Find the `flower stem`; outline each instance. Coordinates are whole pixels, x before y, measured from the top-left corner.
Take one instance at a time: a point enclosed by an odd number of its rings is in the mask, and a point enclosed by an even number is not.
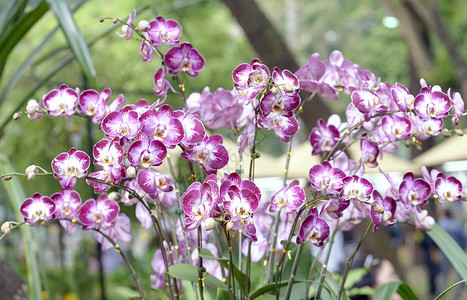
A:
[[[326,258],[323,265],[321,270],[319,284],[316,292],[315,299],[320,299],[320,296],[324,281],[324,279],[327,273],[327,265],[329,261],[335,236],[338,230],[338,222],[336,222],[336,225],[331,236],[329,240],[329,248],[327,252]]]
[[[288,285],[287,286],[285,297],[285,300],[288,300],[291,294],[292,289],[294,282],[295,276],[298,266],[299,261],[300,259],[301,253],[303,249],[304,243],[303,243],[298,246],[298,247],[294,261],[291,272],[291,274]]]
[[[95,231],[99,233],[104,237],[113,245],[116,252],[119,253],[122,258],[130,270],[131,274],[131,278],[135,281],[136,286],[142,300],[146,299],[145,298],[144,293],[140,284],[137,273],[129,261],[124,253],[116,242],[109,236],[98,229],[94,229]]]
[[[373,222],[369,221],[367,226],[359,241],[359,242],[356,248],[347,262],[346,265],[343,276],[341,285],[339,290],[339,294],[337,300],[341,299],[345,284],[348,275],[351,267],[352,265],[357,252],[360,248],[364,241],[371,227],[372,223]]]
[[[204,270],[203,263],[203,259],[200,255],[200,252],[202,248],[202,230],[200,226],[199,226],[197,231],[198,233],[197,243],[198,251],[198,263],[199,261],[198,268],[198,279],[199,291],[201,300],[204,300],[204,290],[203,292],[204,284],[204,277],[203,272],[204,274],[203,268]]]
[[[228,286],[229,294],[231,299],[236,299],[235,290],[235,282],[233,265],[233,261],[232,246],[230,233],[226,230],[224,229],[228,245],[229,257],[229,267],[228,282]]]

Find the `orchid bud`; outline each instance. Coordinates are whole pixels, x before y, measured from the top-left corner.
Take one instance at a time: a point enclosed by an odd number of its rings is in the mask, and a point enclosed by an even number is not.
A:
[[[108,197],[109,199],[117,201],[119,198],[120,194],[117,192],[114,191],[110,193],[109,192]]]
[[[131,166],[127,168],[126,173],[127,177],[132,178],[136,177],[136,168],[132,166]]]
[[[100,21],[98,22],[102,22],[100,23],[104,22],[104,18],[102,18],[98,20]]]
[[[147,32],[149,29],[149,22],[146,20],[143,20],[139,21],[139,22],[137,26],[137,30],[141,32]]]
[[[14,119],[12,120],[16,120],[20,119],[21,115],[21,114],[17,112],[15,113],[14,113],[12,117]]]
[[[443,129],[442,133],[443,137],[450,137],[451,135],[451,134],[447,128],[443,128]]]
[[[27,176],[27,180],[30,181],[34,180],[35,178],[35,176],[38,171],[37,166],[33,165],[31,165],[26,168],[25,173]]]
[[[208,219],[204,220],[203,224],[206,231],[207,231],[211,230],[215,228],[216,224],[215,220],[212,218],[206,218]]]
[[[234,223],[232,221],[228,221],[226,225],[226,230],[228,231],[232,231],[234,227]]]
[[[118,18],[113,18],[112,20],[113,24],[116,24],[118,22]]]
[[[454,133],[455,131],[456,135],[461,136],[465,135],[464,134],[464,132],[460,129],[454,129]]]
[[[11,229],[15,223],[16,222],[9,221],[7,221],[3,223],[1,227],[1,232],[6,236],[10,234],[11,230]]]
[[[12,179],[12,176],[10,175],[6,175],[8,176],[4,176],[1,178],[5,181],[8,181]]]

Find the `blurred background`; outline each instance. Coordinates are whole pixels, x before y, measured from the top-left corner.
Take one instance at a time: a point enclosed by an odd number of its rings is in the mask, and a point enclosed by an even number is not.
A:
[[[53,12],[49,10],[45,1],[0,1],[0,152],[4,158],[1,173],[10,168],[22,172],[28,165],[35,164],[49,168],[51,160],[59,153],[75,147],[85,150],[90,148],[90,136],[95,142],[102,137],[96,129],[89,130],[86,121],[78,118],[66,119],[45,117],[33,123],[25,116],[13,122],[12,115],[18,111],[24,111],[28,99],[40,100],[45,93],[63,84],[83,90],[97,85],[99,89],[112,88],[112,98],[123,92],[129,104],[143,98],[151,102],[157,99],[152,90],[154,73],[160,66],[159,60],[144,64],[139,54],[140,41],[134,38],[128,42],[115,34],[121,26],[114,26],[110,20],[100,23],[102,17],[117,17],[125,21],[134,7],[138,11],[136,20],[151,20],[160,15],[177,20],[183,27],[182,41],[190,41],[206,59],[206,66],[197,79],[187,78],[187,93],[200,92],[207,85],[213,91],[220,87],[232,89],[231,71],[238,65],[257,57],[271,69],[276,66],[294,71],[307,62],[308,57],[316,52],[325,60],[333,50],[340,50],[345,58],[376,74],[384,82],[405,84],[414,95],[420,90],[419,78],[424,78],[429,85],[439,84],[445,92],[449,88],[467,98],[467,2],[462,0],[334,0],[320,1],[298,0],[164,0],[156,1],[136,0],[64,1],[72,11],[77,25],[89,46],[97,82],[91,82],[73,56],[68,43]],[[110,250],[101,255],[91,234],[84,232],[68,237],[57,223],[32,229],[36,239],[33,246],[41,264],[42,289],[50,299],[101,299],[112,294],[122,298],[133,294],[126,269],[120,266],[120,258]],[[409,283],[421,299],[429,296],[428,268],[423,258],[425,236],[409,227],[401,226],[394,232],[384,231],[372,235],[366,252],[376,257],[388,257],[401,278]],[[440,136],[423,142],[421,151],[400,146],[385,170],[401,178],[410,167],[418,168],[423,165],[453,174],[466,185],[467,143],[463,137],[444,138]],[[306,107],[301,121],[302,135],[293,140],[297,147],[305,141],[318,118],[327,119],[332,112],[343,116],[350,99],[346,94],[336,101],[317,98]],[[151,237],[134,222],[134,241],[127,249],[139,270],[144,286],[150,286],[148,276],[153,272],[147,262],[152,259]],[[0,257],[25,279],[25,244],[18,233],[0,241]],[[27,198],[35,192],[50,195],[60,190],[58,181],[39,176],[31,183],[18,177],[14,179]],[[272,133],[263,132],[260,139],[259,151],[281,165],[285,149]],[[11,201],[11,188],[0,184],[0,223],[17,218]],[[304,161],[313,161],[309,149],[294,154],[292,161],[298,168],[296,177],[306,178],[309,168],[300,169]],[[465,206],[454,206],[454,217],[465,224]],[[78,187],[83,200],[95,197],[82,182]],[[180,106],[179,97],[169,96],[167,102],[175,107]],[[265,187],[277,185],[274,178],[264,182]],[[432,216],[439,215],[434,206],[429,208]],[[430,259],[439,259],[439,253],[429,248],[435,254]],[[278,174],[268,173],[269,177],[280,177],[282,167]],[[466,129],[463,118],[457,128]],[[372,181],[379,182],[381,178],[376,173]],[[450,283],[455,282],[455,274],[451,273]],[[454,128],[450,122],[446,122],[445,127]],[[17,14],[8,15],[18,7]]]

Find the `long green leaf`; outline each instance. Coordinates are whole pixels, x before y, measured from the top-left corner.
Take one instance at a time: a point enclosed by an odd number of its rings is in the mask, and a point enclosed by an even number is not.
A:
[[[27,271],[27,279],[29,291],[29,299],[33,299],[38,300],[42,299],[41,280],[38,263],[34,249],[34,245],[36,240],[32,230],[28,225],[21,226],[21,231],[24,243]],[[9,197],[12,207],[15,212],[17,220],[22,223],[23,219],[20,213],[20,205],[26,198],[25,194],[18,180],[13,179],[9,181],[2,181],[5,189]],[[0,153],[0,174],[5,174],[13,171],[13,168],[7,157],[4,154]]]
[[[193,282],[198,282],[198,268],[192,265],[188,264],[177,264],[169,267],[169,272],[171,276],[181,279],[186,280]],[[211,288],[216,289],[220,288],[225,289],[227,288],[225,284],[209,273],[204,280],[205,285]]]
[[[265,294],[276,290],[276,284],[274,283],[270,283],[259,288],[251,293],[250,298],[252,300],[257,298]],[[288,281],[283,281],[279,283],[279,286],[282,287],[286,286],[288,283]],[[299,280],[295,280],[294,283],[294,284],[298,283],[302,283],[304,281]]]
[[[57,26],[47,34],[39,45],[34,49],[33,49],[31,53],[28,57],[21,65],[17,70],[14,75],[10,78],[7,85],[3,90],[0,96],[0,105],[8,94],[16,85],[29,66],[31,65],[33,61],[40,52],[40,51],[50,40],[59,28],[58,26]],[[82,6],[86,0],[82,0],[73,10],[74,11],[78,10]]]
[[[45,13],[48,9],[47,5],[45,1],[41,1],[38,6],[28,13],[24,14],[17,20],[11,20],[13,21],[17,21],[13,24],[7,25],[1,33],[0,38],[0,45],[2,45],[0,48],[0,79],[8,57],[11,52],[16,45],[26,34],[32,27]]]
[[[390,282],[380,285],[374,294],[373,299],[390,300],[393,295],[397,292],[403,300],[417,300],[419,299],[414,293],[410,287],[404,282],[399,281],[397,282]]]
[[[438,295],[434,300],[438,300],[440,299],[447,293],[452,289],[460,284],[462,284],[466,282],[467,280],[462,280],[460,281],[459,281],[455,283],[450,286],[445,290]]]
[[[0,18],[0,33],[4,32],[8,26],[14,23],[16,19],[20,18],[19,17],[23,12],[26,6],[27,2],[27,0],[18,0],[16,1],[10,1],[7,6],[4,10],[2,15]]]
[[[228,269],[229,267],[229,260],[222,258],[218,258],[213,255],[208,249],[204,248],[200,250],[200,257],[210,260],[215,260],[219,262],[222,266]],[[245,273],[242,272],[234,265],[233,264],[234,276],[238,283],[243,294],[245,293],[245,281],[246,277]]]
[[[467,279],[467,256],[457,243],[442,227],[435,223],[431,231],[428,231],[427,233],[431,239],[435,242],[440,249],[441,249],[457,272],[461,275],[462,279]]]
[[[58,20],[64,32],[68,42],[77,60],[90,84],[93,89],[98,89],[96,74],[89,48],[76,23],[66,1],[62,0],[46,0]]]

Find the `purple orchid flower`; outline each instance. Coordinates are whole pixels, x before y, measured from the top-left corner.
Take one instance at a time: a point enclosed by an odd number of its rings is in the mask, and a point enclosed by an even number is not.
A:
[[[258,124],[259,126],[268,130],[272,129],[278,138],[283,142],[288,143],[291,137],[296,134],[299,130],[299,125],[297,120],[292,114],[288,117],[289,113],[284,113],[273,111],[265,116],[261,114],[258,120]]]
[[[435,192],[441,204],[446,200],[451,202],[460,201],[463,189],[462,184],[458,179],[452,176],[446,177],[443,173],[439,173],[436,180],[435,185]]]
[[[362,88],[353,92],[351,96],[352,102],[359,111],[363,114],[365,121],[370,121],[371,117],[378,113],[387,111],[387,106],[381,98],[377,93],[371,90],[366,88]]]
[[[182,123],[184,131],[184,137],[182,141],[181,140],[181,145],[186,149],[191,148],[202,141],[206,136],[206,132],[203,124],[196,115],[190,113],[186,113],[182,111],[175,111],[174,116],[178,118]]]
[[[155,110],[149,110],[141,115],[139,119],[143,126],[141,131],[145,133],[151,138],[162,141],[166,146],[167,148],[172,149],[179,143],[183,140],[184,136],[184,132],[182,122],[174,116],[173,109],[168,105],[162,105],[159,109]]]
[[[237,232],[241,229],[243,234],[253,241],[257,241],[256,234],[256,229],[252,218],[254,213],[258,208],[259,203],[261,199],[261,192],[257,186],[252,181],[246,180],[241,180],[240,176],[236,173],[231,173],[221,180],[220,193],[220,199],[222,199],[222,203],[226,213],[227,213],[227,218],[233,225],[231,231]]]
[[[175,46],[168,50],[164,58],[165,64],[170,74],[177,74],[183,71],[189,75],[193,77],[198,77],[200,71],[204,68],[205,60],[193,46],[189,43],[185,42],[179,46]]]
[[[217,172],[217,170],[222,168],[227,165],[229,160],[229,156],[226,148],[222,145],[223,139],[221,135],[216,135],[208,136],[206,135],[203,140],[199,143],[195,145],[190,149],[187,149],[180,155],[185,159],[192,162],[197,162],[201,164],[204,171],[208,174],[213,174]]]
[[[359,201],[367,201],[370,197],[373,190],[373,185],[366,179],[356,175],[344,177],[343,181],[344,185],[340,193],[340,200],[348,200],[353,199]]]
[[[81,207],[82,201],[79,193],[73,190],[66,190],[62,189],[60,193],[53,194],[50,198],[54,201],[56,206],[55,215],[58,220],[64,218],[67,220],[60,220],[60,225],[66,230],[68,235],[73,234],[79,228],[71,221],[78,218],[78,213]]]
[[[381,195],[378,191],[374,190],[372,196],[374,205],[371,206],[371,210],[370,214],[373,225],[373,232],[377,231],[378,227],[382,224],[386,226],[390,226],[396,223],[395,213],[397,205],[395,200],[392,198],[387,196],[383,199]]]
[[[405,114],[408,110],[413,110],[415,97],[411,95],[407,87],[399,83],[396,83],[391,89],[391,95],[393,100],[396,104],[400,111]]]
[[[407,172],[404,176],[402,181],[399,187],[399,195],[401,202],[407,205],[408,204],[417,205],[415,206],[427,204],[428,198],[431,194],[431,188],[429,184],[425,180],[421,179],[415,179],[413,172]]]
[[[78,106],[79,111],[85,115],[92,116],[92,123],[99,124],[105,116],[106,112],[106,104],[110,98],[111,92],[110,88],[106,88],[99,93],[94,90],[86,90],[81,93],[79,97]]]
[[[396,115],[385,115],[382,119],[382,127],[384,132],[390,141],[401,140],[409,138],[411,135],[412,126],[410,120],[404,117],[400,117]]]
[[[426,231],[430,231],[433,227],[435,223],[435,222],[434,218],[428,215],[428,211],[426,210],[421,210],[418,206],[417,208],[414,212],[414,221],[415,227],[421,230]]]
[[[123,213],[119,213],[114,220],[109,223],[104,223],[100,230],[105,234],[111,238],[116,242],[127,242],[131,241],[132,237],[130,233],[131,222],[128,216]],[[107,240],[101,233],[95,232],[94,235],[96,239],[101,245],[103,251],[110,249],[114,247],[112,243]]]
[[[163,96],[167,95],[168,90],[171,84],[167,81],[166,76],[166,72],[165,68],[161,67],[155,72],[154,77],[154,86],[153,90],[154,90],[156,96]]]
[[[321,247],[324,245],[324,242],[329,235],[330,231],[329,225],[325,221],[324,219],[319,217],[318,212],[316,207],[312,207],[309,211],[307,216],[302,223],[296,240],[297,244],[303,243],[309,237],[310,241],[316,246]]]
[[[450,110],[452,105],[452,101],[446,94],[442,92],[437,90],[433,91],[428,88],[422,88],[419,94],[415,97],[414,104],[414,109],[418,116],[424,121],[425,121],[431,118],[438,119],[443,119],[448,116]]]
[[[107,194],[101,194],[96,200],[92,199],[87,200],[82,206],[78,217],[79,221],[83,224],[83,229],[87,230],[90,229],[99,229],[102,225],[110,223],[115,220],[119,212],[119,206],[117,202],[113,200],[109,199]]]
[[[377,159],[380,152],[380,151],[377,144],[367,139],[368,134],[364,133],[360,141],[361,157],[361,163],[371,168],[377,167],[378,165]]]
[[[452,94],[452,98],[451,95],[450,90],[448,90],[448,95],[452,102],[452,108],[451,113],[453,117],[452,118],[452,123],[457,126],[459,123],[459,117],[463,115],[465,110],[464,107],[464,102],[460,94],[461,93],[456,92]]]
[[[295,74],[300,81],[300,88],[305,91],[312,93],[317,93],[326,98],[335,100],[339,99],[337,97],[338,91],[333,87],[337,80],[332,80],[330,75],[333,71],[332,68],[327,68],[325,64],[320,59],[320,55],[316,53],[309,57],[307,64],[301,67]]]
[[[64,189],[73,189],[77,181],[77,178],[82,178],[86,176],[86,172],[90,165],[90,158],[84,151],[79,151],[75,148],[71,148],[68,152],[64,152],[55,157],[51,164],[54,173],[54,177],[57,178]]]
[[[136,167],[140,165],[144,168],[147,168],[151,166],[156,166],[160,165],[167,155],[167,148],[162,142],[158,140],[152,140],[151,142],[149,138],[146,134],[142,133],[136,141],[132,143],[128,150],[128,159],[131,165]]]
[[[158,190],[165,191],[172,191],[173,189],[172,181],[170,177],[162,174],[151,169],[146,170],[140,170],[137,175],[137,180],[139,185],[143,191],[151,195],[157,196]]]
[[[275,85],[282,93],[289,94],[296,94],[299,92],[300,86],[299,80],[296,75],[293,74],[293,73],[286,69],[281,72],[279,68],[275,67],[272,75],[273,81]]]
[[[243,63],[236,67],[232,73],[232,77],[234,82],[235,89],[248,101],[256,97],[260,91],[262,91],[268,82],[270,77],[270,71],[260,60],[256,58],[251,61],[251,63]]]
[[[102,122],[102,129],[108,138],[113,138],[117,137],[119,138],[126,137],[130,139],[135,137],[140,131],[142,127],[142,125],[138,119],[138,113],[129,107],[120,111],[114,111],[110,113],[106,116]]]
[[[312,129],[309,139],[312,147],[312,155],[316,155],[322,152],[328,152],[332,151],[334,147],[337,143],[340,137],[340,134],[337,128],[333,125],[327,125],[322,119],[318,119],[316,127]]]
[[[206,181],[202,184],[199,182],[195,182],[189,186],[185,193],[180,198],[181,205],[185,215],[185,226],[184,230],[189,231],[193,230],[197,228],[206,220],[211,217],[211,214],[214,204],[212,188],[217,189],[218,187],[208,183]]]
[[[330,163],[325,161],[320,164],[318,164],[312,167],[309,172],[309,176],[312,186],[316,191],[320,191],[325,189],[327,193],[331,194],[335,194],[339,193],[344,184],[343,180],[346,176],[344,172],[341,169],[332,167]]]
[[[270,91],[265,94],[260,103],[260,110],[263,115],[267,115],[272,112],[285,113],[285,112],[289,113],[295,110],[300,104],[300,98],[298,93],[292,94],[288,94],[274,93]]]
[[[149,62],[153,60],[154,51],[152,45],[148,42],[149,38],[146,32],[145,35],[146,39],[143,39],[140,48],[140,55],[143,59],[143,62]]]
[[[43,196],[39,193],[35,193],[32,197],[25,200],[20,207],[20,211],[22,216],[24,217],[24,221],[28,224],[32,226],[36,225],[40,221],[53,221],[55,218],[56,205],[54,201],[47,196]]]
[[[176,21],[171,19],[165,20],[162,16],[158,16],[155,20],[152,20],[149,24],[150,27],[147,33],[150,41],[154,44],[155,47],[158,47],[162,45],[162,43],[173,46],[180,44],[179,39],[182,33],[182,28],[180,24]]]
[[[121,37],[123,37],[127,40],[129,40],[132,38],[133,32],[132,28],[129,26],[132,25],[134,20],[136,16],[136,11],[137,10],[133,9],[133,13],[130,13],[127,21],[126,24],[121,27],[121,33],[117,32],[116,34]]]
[[[299,180],[294,180],[276,193],[272,197],[269,210],[271,212],[275,212],[284,209],[286,213],[295,213],[300,206],[302,205],[306,198],[306,195],[303,189],[299,185]]]
[[[96,143],[93,148],[94,164],[100,167],[104,170],[110,173],[112,178],[112,182],[117,183],[122,178],[122,173],[124,153],[118,138],[114,138],[113,140],[103,139]]]
[[[46,110],[48,115],[53,116],[60,116],[67,119],[71,117],[75,112],[75,108],[78,101],[78,92],[72,89],[65,85],[61,85],[59,89],[52,90],[42,98],[41,102],[42,102]]]
[[[99,182],[94,180],[90,179],[86,179],[86,183],[94,189],[94,194],[98,194],[102,193],[106,191],[110,188],[112,183],[119,183],[117,182],[113,182],[114,179],[116,179],[120,180],[121,178],[113,178],[112,174],[109,171],[105,170],[102,170],[95,172],[92,173],[87,177],[99,180]]]
[[[206,127],[212,129],[218,129],[224,127],[233,130],[245,126],[249,116],[254,116],[254,109],[250,106],[246,106],[242,103],[238,101],[237,94],[232,91],[219,88],[212,94],[209,87],[205,87],[201,94],[197,93],[193,93],[187,98],[186,105],[189,112],[198,114]]]

